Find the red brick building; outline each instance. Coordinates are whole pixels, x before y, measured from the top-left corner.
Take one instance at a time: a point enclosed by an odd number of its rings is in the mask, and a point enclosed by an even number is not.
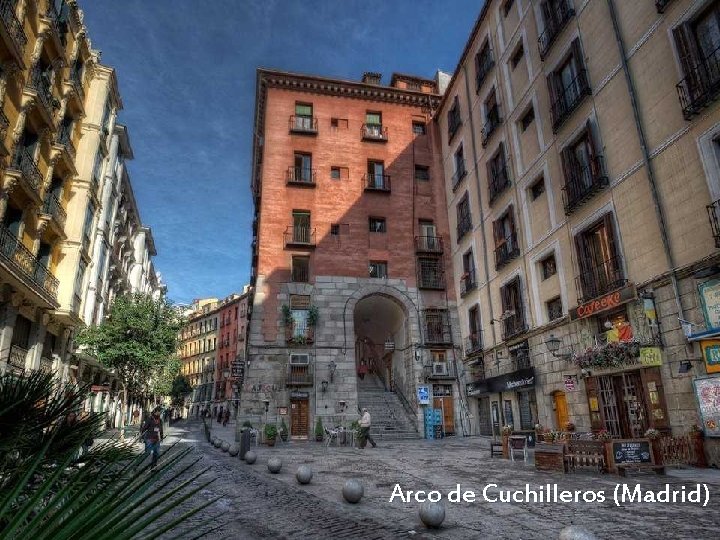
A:
[[[236,359],[244,359],[244,352],[245,334],[247,322],[247,301],[248,295],[246,291],[241,295],[233,294],[226,298],[219,306],[217,312],[218,327],[217,332],[217,351],[215,369],[215,385],[214,402],[224,407],[234,409],[233,400],[234,399],[233,386],[235,382],[232,377],[231,366]]]
[[[433,404],[444,411],[443,429],[449,434],[460,430],[464,419],[458,403],[464,399],[455,371],[455,349],[460,344],[456,329],[455,299],[450,276],[446,206],[437,128],[430,118],[440,99],[436,80],[394,74],[389,85],[382,85],[380,74],[366,73],[361,81],[340,80],[258,69],[252,185],[255,207],[251,285],[255,284],[249,333],[248,364],[242,398],[241,416],[255,422],[286,422],[293,438],[311,435],[317,417],[322,417],[325,426],[346,423],[383,387],[407,414],[407,425],[389,426],[416,436],[423,426],[423,410],[416,397],[418,385],[431,388]]]

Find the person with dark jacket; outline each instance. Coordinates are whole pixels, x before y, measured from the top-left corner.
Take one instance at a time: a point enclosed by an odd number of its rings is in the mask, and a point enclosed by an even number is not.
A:
[[[152,459],[151,468],[155,467],[159,456],[160,448],[160,442],[163,437],[163,428],[160,416],[160,411],[157,407],[145,422],[141,430],[145,443],[145,454],[152,452]]]

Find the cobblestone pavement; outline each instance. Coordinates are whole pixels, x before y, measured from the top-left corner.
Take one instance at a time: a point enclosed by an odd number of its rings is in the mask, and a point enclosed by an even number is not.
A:
[[[194,445],[217,479],[201,496],[208,499],[221,495],[222,499],[214,504],[219,529],[207,537],[224,539],[285,538],[322,539],[326,538],[507,539],[556,538],[563,527],[572,524],[584,526],[601,538],[674,538],[715,539],[720,537],[720,475],[719,471],[683,470],[662,477],[652,473],[635,475],[628,479],[589,472],[569,474],[538,472],[532,464],[489,457],[486,442],[476,438],[450,438],[438,441],[422,440],[384,443],[375,449],[337,448],[314,442],[280,443],[272,449],[266,446],[252,447],[258,454],[258,461],[252,466],[204,442],[201,422],[188,422],[173,427],[171,437],[179,437],[182,444]],[[473,490],[478,496],[475,502],[445,503],[446,518],[441,530],[427,530],[417,517],[420,503],[413,501],[405,504],[398,498],[388,502],[396,483],[406,490],[439,490],[444,496],[459,483],[462,490]],[[604,491],[606,502],[532,503],[492,503],[481,500],[482,490],[489,483],[498,484],[487,495],[498,496],[499,490],[524,490],[527,483],[535,491],[547,484],[557,484],[559,490]],[[669,484],[671,488],[694,487],[698,482],[707,484],[711,500],[705,509],[700,504],[627,502],[617,507],[612,500],[616,484],[625,483],[631,490],[639,483],[643,489],[657,491]],[[364,484],[365,496],[357,506],[345,503],[340,490],[348,478],[356,478]],[[311,485],[299,486],[294,477],[299,464],[308,464],[314,473]],[[270,474],[266,466],[267,458],[280,457],[284,465],[280,474]],[[213,428],[213,434],[232,443],[234,428]]]

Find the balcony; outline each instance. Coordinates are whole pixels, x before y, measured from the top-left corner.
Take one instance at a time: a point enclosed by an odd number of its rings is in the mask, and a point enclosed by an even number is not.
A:
[[[502,322],[503,329],[502,327],[503,340],[507,340],[522,334],[526,332],[528,329],[524,319],[521,313],[515,312],[515,314],[506,318]]]
[[[428,379],[442,380],[455,379],[455,368],[453,362],[434,362],[424,367],[426,368],[428,375]]]
[[[54,109],[59,107],[59,102],[52,96],[51,82],[48,78],[46,73],[42,71],[41,65],[36,65],[31,74],[31,78],[28,86],[37,93],[37,98],[39,102],[41,111],[44,116],[47,124],[54,126]]]
[[[663,14],[667,6],[672,0],[656,0],[655,3],[657,13]]]
[[[291,167],[287,169],[286,180],[287,185],[306,187],[315,187],[316,183],[316,170],[311,168]]]
[[[476,66],[476,93],[479,91],[483,83],[491,69],[495,66],[495,62],[493,56],[492,50],[489,47],[487,50],[487,54],[482,57],[479,62]]]
[[[552,45],[555,41],[568,22],[575,14],[574,10],[567,0],[559,0],[553,3],[549,1],[548,4],[549,18],[544,21],[545,27],[538,40],[538,44],[541,60],[545,59]]]
[[[363,124],[361,130],[362,140],[366,141],[379,142],[388,142],[388,129],[381,124]]]
[[[76,61],[70,70],[69,75],[69,81],[80,101],[84,101],[84,90],[82,80],[82,66]]]
[[[57,144],[60,145],[67,154],[71,161],[75,161],[76,150],[72,141],[72,124],[63,122],[60,127],[58,133],[57,140]]]
[[[289,365],[287,371],[286,386],[313,386],[313,373],[310,365]]]
[[[502,123],[502,119],[500,115],[499,107],[496,105],[488,112],[487,119],[481,131],[481,141],[482,147],[486,147],[492,134],[496,131],[497,127]]]
[[[363,177],[364,190],[367,191],[387,193],[391,192],[390,175],[380,174],[366,173]]]
[[[53,193],[47,193],[45,199],[43,206],[43,213],[50,216],[54,220],[59,231],[64,231],[67,215],[65,209],[62,207],[60,202]]]
[[[495,255],[495,264],[496,270],[500,270],[501,268],[520,255],[520,249],[517,240],[517,236],[515,232],[512,232],[509,236],[505,237],[503,243],[496,247],[494,251]]]
[[[16,374],[21,374],[25,370],[27,353],[28,353],[27,349],[21,347],[17,345],[11,345],[10,351],[8,359],[8,369],[12,372]]]
[[[466,338],[465,345],[465,356],[469,357],[481,351],[483,347],[481,338],[479,333],[474,333]]]
[[[52,0],[50,1],[46,13],[46,17],[50,24],[50,26],[53,32],[54,39],[57,39],[57,44],[60,52],[67,43],[66,34],[68,30],[67,22],[63,18],[61,13],[57,11],[55,4]]]
[[[603,156],[594,156],[587,165],[582,165],[577,162],[568,163],[566,172],[567,176],[565,186],[562,188],[565,214],[568,216],[588,200],[596,193],[609,185],[609,181],[604,172],[604,167]]]
[[[52,359],[47,357],[48,356],[41,356],[39,369],[47,373],[52,373],[53,369],[53,361]]]
[[[421,289],[428,289],[441,290],[445,289],[444,269],[443,269],[442,258],[418,258],[418,287]]]
[[[46,266],[39,262],[35,256],[22,244],[12,232],[3,225],[0,225],[0,260],[23,278],[43,295],[50,298],[52,303],[56,302],[58,286],[58,281],[50,272]]]
[[[690,120],[717,99],[720,94],[720,47],[719,47],[705,57],[690,59],[688,63],[693,62],[694,64],[686,75],[676,86],[683,113],[685,119]]]
[[[317,135],[318,129],[318,122],[316,117],[304,115],[292,115],[289,119],[289,129],[290,133],[312,135]]]
[[[622,287],[627,283],[622,267],[622,262],[620,258],[616,256],[591,267],[591,269],[582,273],[576,277],[576,285],[579,304],[598,297]]]
[[[453,191],[455,191],[461,182],[465,177],[467,173],[464,162],[463,160],[456,163],[456,170],[452,177],[452,181]]]
[[[316,233],[315,230],[305,226],[288,226],[284,234],[284,243],[286,249],[308,248],[312,249],[316,247],[315,238]]]
[[[37,166],[32,155],[23,146],[18,146],[18,149],[10,168],[19,172],[21,177],[21,184],[27,195],[38,202],[40,202],[39,189],[43,181],[42,175]]]
[[[707,206],[711,228],[715,242],[715,247],[720,249],[720,200],[718,200]]]
[[[307,323],[307,321],[295,320],[285,326],[285,340],[287,344],[304,345],[314,343],[314,326]]]
[[[571,115],[579,106],[586,97],[592,94],[588,81],[586,69],[581,69],[573,80],[565,87],[559,90],[556,98],[551,107],[552,125],[553,132],[557,132],[559,128]]]
[[[425,343],[430,344],[452,344],[452,334],[447,312],[442,310],[425,310],[424,317]]]
[[[417,253],[424,253],[443,254],[443,244],[442,237],[438,236],[415,236],[415,248]]]
[[[495,170],[491,170],[488,181],[489,193],[489,204],[492,205],[495,201],[510,185],[509,173],[508,171],[507,164],[503,162],[499,168]]]
[[[464,235],[469,232],[472,228],[472,224],[470,216],[466,215],[467,216],[461,216],[458,220],[456,229],[457,233],[457,241],[459,242]]]
[[[0,26],[0,33],[17,61],[22,65],[22,61],[25,47],[27,43],[27,38],[24,32],[23,24],[18,19],[16,15],[17,0],[0,0],[0,18],[2,23]]]
[[[462,298],[469,293],[477,288],[477,284],[476,275],[475,269],[471,269],[466,271],[461,275],[460,280],[460,294]]]

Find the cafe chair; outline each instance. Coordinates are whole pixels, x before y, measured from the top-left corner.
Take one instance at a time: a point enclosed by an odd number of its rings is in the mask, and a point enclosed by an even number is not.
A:
[[[512,436],[512,434],[509,438],[509,450],[511,461],[515,461],[515,452],[523,452],[523,460],[527,461],[528,457],[527,444],[527,440],[525,436]]]

